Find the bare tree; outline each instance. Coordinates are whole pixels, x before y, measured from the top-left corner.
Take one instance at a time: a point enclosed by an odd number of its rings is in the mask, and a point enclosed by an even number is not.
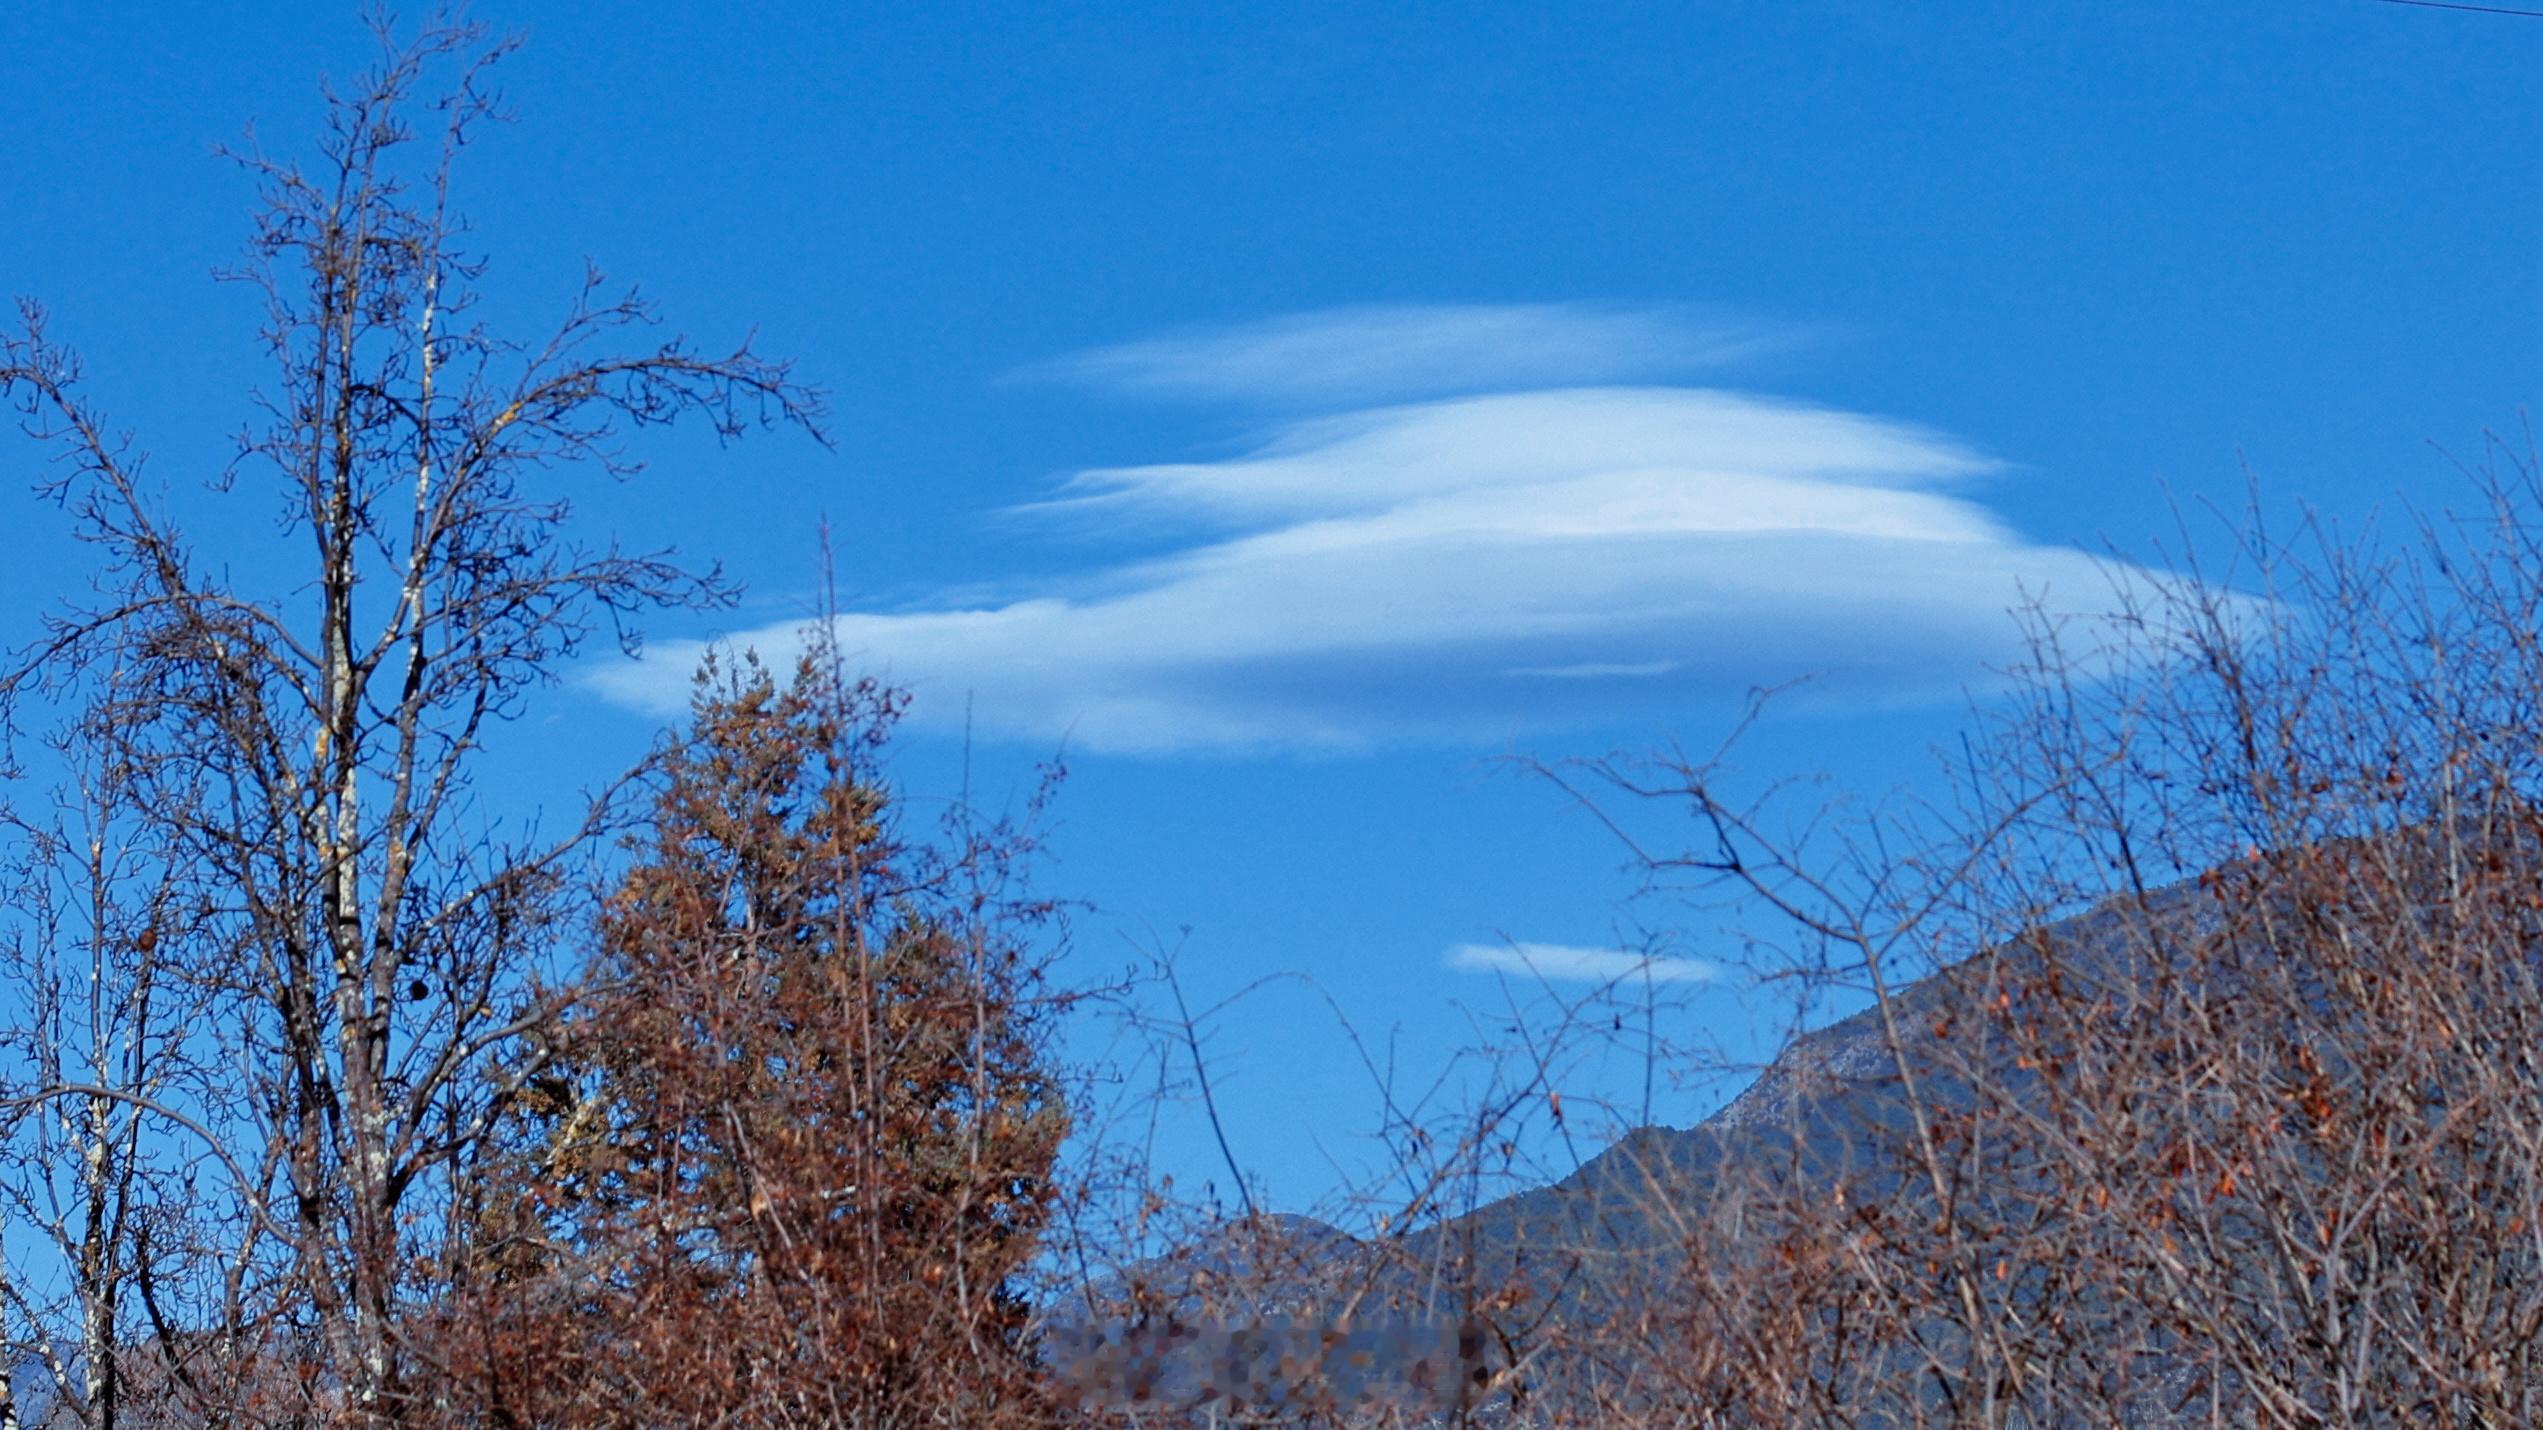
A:
[[[96,1427],[118,1424],[127,1384],[125,1349],[145,1315],[134,1289],[164,1287],[196,1262],[188,1203],[207,1162],[216,1183],[228,1179],[217,1148],[200,1139],[205,1073],[187,1029],[206,1009],[208,990],[167,955],[190,942],[202,894],[164,842],[164,826],[141,816],[130,771],[106,727],[121,716],[115,701],[96,701],[47,742],[63,781],[46,809],[10,812],[1,820],[11,851],[9,912],[0,961],[15,1018],[7,1038],[10,1173],[0,1187],[12,1223],[55,1258],[48,1266],[23,1260],[0,1296],[28,1335],[7,1353],[40,1361],[52,1383],[35,1400]],[[99,679],[110,690],[121,670],[109,665]]]
[[[220,1052],[241,1080],[219,1133],[242,1165],[272,1174],[244,1194],[297,1295],[258,1311],[232,1301],[228,1315],[261,1317],[260,1365],[305,1364],[279,1381],[359,1419],[395,1419],[412,1400],[398,1340],[401,1303],[432,1282],[452,1203],[447,1177],[531,1067],[511,1055],[555,1011],[531,978],[570,890],[568,862],[606,822],[604,799],[546,840],[499,839],[471,805],[471,770],[486,738],[604,622],[627,643],[626,619],[654,607],[717,603],[728,588],[669,559],[576,540],[562,481],[575,467],[628,476],[631,431],[696,415],[727,436],[773,422],[819,431],[820,400],[746,345],[716,356],[676,339],[621,346],[655,321],[638,297],[610,297],[596,271],[557,330],[526,345],[488,331],[470,316],[482,265],[463,248],[453,169],[465,145],[497,112],[489,71],[506,49],[473,25],[435,22],[410,41],[378,21],[379,64],[329,98],[327,125],[311,166],[246,154],[265,199],[240,279],[262,295],[272,376],[222,489],[236,479],[275,482],[298,569],[251,587],[227,557],[200,554],[143,477],[141,459],[80,392],[80,365],[32,303],[0,351],[0,388],[60,464],[43,484],[102,557],[104,599],[57,615],[8,683],[20,698],[44,675],[95,663],[104,644],[129,653],[113,686],[121,715],[98,730],[140,816],[188,883],[219,891],[205,917],[158,933],[156,951],[218,991]]]

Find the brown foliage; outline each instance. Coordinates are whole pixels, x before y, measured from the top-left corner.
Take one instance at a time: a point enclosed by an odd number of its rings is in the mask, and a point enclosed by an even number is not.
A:
[[[872,761],[891,710],[884,694],[808,660],[782,688],[754,663],[702,673],[689,736],[669,752],[636,859],[601,914],[595,985],[560,1031],[511,1185],[490,1193],[483,1273],[454,1326],[458,1405],[524,1423],[1000,1424],[1037,1419],[1044,1407],[1014,1284],[1045,1218],[1066,1115],[1039,1042],[1044,1021],[1013,909],[976,892],[987,844],[940,853],[897,841]]]

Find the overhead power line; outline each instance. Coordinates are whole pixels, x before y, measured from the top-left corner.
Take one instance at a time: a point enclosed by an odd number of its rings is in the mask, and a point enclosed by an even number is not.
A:
[[[2459,0],[2381,0],[2381,3],[2448,10],[2531,18],[2543,18],[2543,10],[2516,8],[2468,3],[2463,3]]]

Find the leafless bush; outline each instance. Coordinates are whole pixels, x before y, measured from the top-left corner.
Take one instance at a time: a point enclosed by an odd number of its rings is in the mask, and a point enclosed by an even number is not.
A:
[[[1735,1183],[1707,1185],[1665,1294],[1632,1323],[1636,1354],[1604,1357],[1593,1335],[1573,1359],[1632,1366],[1630,1376],[1586,1377],[1599,1412],[1741,1421],[2354,1423],[2389,1415],[2488,1424],[2533,1420],[2543,1299],[2535,1274],[2543,1099],[2535,1068],[2543,862],[2534,721],[2543,687],[2533,616],[2543,593],[2543,519],[2534,463],[2505,456],[2472,483],[2473,513],[2429,520],[2405,554],[2373,554],[2312,526],[2283,544],[2252,521],[2237,548],[2240,595],[2196,571],[2135,585],[2121,619],[2090,636],[2041,622],[2032,666],[1955,777],[1949,813],[1859,828],[1811,851],[1778,845],[1765,811],[1730,800],[1719,767],[1684,761],[1613,762],[1573,774],[1584,794],[1692,806],[1710,837],[1693,851],[1640,856],[1658,886],[1751,900],[1786,922],[1795,965],[1850,976],[1872,1006],[1819,1048],[1845,1051],[1852,1066],[1814,1065],[1808,1042],[1732,1119],[1765,1142]]]

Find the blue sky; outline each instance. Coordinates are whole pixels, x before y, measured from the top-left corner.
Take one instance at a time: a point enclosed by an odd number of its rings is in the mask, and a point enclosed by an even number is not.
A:
[[[971,783],[996,801],[1063,745],[1072,767],[1048,882],[1096,905],[1077,925],[1088,966],[1177,945],[1197,1003],[1296,970],[1212,1023],[1237,1149],[1277,1205],[1306,1205],[1335,1187],[1376,1104],[1324,994],[1418,1082],[1492,1019],[1513,949],[1580,974],[1656,935],[1680,1036],[1750,1055],[1779,1023],[1777,997],[1699,973],[1734,954],[1701,919],[1627,907],[1618,849],[1556,793],[1500,761],[1712,739],[1751,684],[1818,675],[1749,749],[1755,776],[1823,768],[1836,792],[1916,780],[2024,587],[2085,603],[2101,558],[2151,562],[2181,508],[2240,501],[2248,469],[2274,506],[2307,502],[2353,524],[2395,492],[2428,491],[2535,396],[2543,123],[2529,94],[2543,23],[2345,0],[2251,3],[1637,6],[482,6],[529,44],[504,70],[521,123],[483,143],[463,181],[500,315],[531,323],[561,303],[586,256],[646,287],[676,325],[711,343],[750,329],[832,394],[839,442],[667,440],[652,473],[585,502],[625,537],[723,561],[753,596],[721,620],[658,623],[652,663],[578,667],[500,752],[524,809],[635,754],[684,689],[686,642],[736,634],[782,644],[816,589],[819,522],[832,523],[850,647],[919,692],[904,775],[922,793]],[[95,395],[140,433],[172,487],[217,470],[255,368],[249,295],[207,281],[244,236],[249,185],[208,150],[252,122],[278,152],[310,132],[316,75],[363,57],[349,6],[25,5],[0,12],[0,275],[88,353]],[[0,594],[19,629],[81,570],[53,515],[0,507]],[[272,514],[250,495],[198,506],[197,533],[252,549]],[[1214,1157],[1185,1117],[1166,1128],[1165,1157],[1204,1178]],[[1692,1121],[1720,1090],[1662,1095],[1655,1116]],[[1634,1081],[1584,1069],[1581,1101]],[[0,457],[13,487],[35,475],[25,448]]]

